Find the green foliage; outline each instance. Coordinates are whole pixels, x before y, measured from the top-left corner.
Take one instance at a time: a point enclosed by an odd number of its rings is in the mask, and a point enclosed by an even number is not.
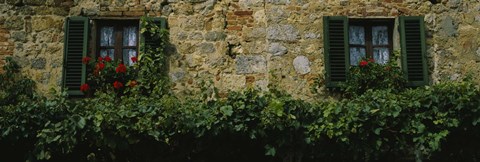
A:
[[[406,157],[423,159],[428,158],[445,148],[443,144],[451,139],[451,132],[478,130],[478,121],[480,121],[480,89],[469,81],[459,83],[444,83],[429,87],[407,90],[399,93],[391,90],[369,90],[360,96],[339,101],[320,101],[311,103],[295,99],[284,93],[276,91],[264,92],[249,90],[242,92],[230,92],[227,98],[189,98],[180,100],[173,96],[165,95],[157,97],[129,94],[119,97],[110,93],[97,93],[97,97],[78,100],[67,100],[65,94],[48,99],[44,98],[25,100],[12,105],[5,105],[0,108],[0,140],[24,145],[32,159],[46,159],[57,160],[73,158],[94,161],[108,161],[121,159],[133,161],[153,161],[161,159],[166,161],[199,160],[210,160],[223,156],[223,160],[233,158],[243,154],[237,148],[260,151],[260,156],[250,152],[250,160],[253,155],[266,161],[292,160],[315,161],[319,159],[353,161],[368,161],[375,160],[388,161],[398,158]],[[207,153],[214,151],[223,153],[212,155]],[[478,152],[473,152],[471,157],[479,156]],[[471,138],[479,138],[474,134]],[[461,138],[457,133],[456,138]],[[223,143],[229,143],[226,147]]]
[[[167,64],[168,60],[168,56],[165,50],[169,43],[169,34],[168,30],[161,27],[159,23],[154,22],[151,18],[147,17],[142,17],[141,22],[141,29],[140,33],[144,35],[144,40],[150,40],[156,43],[153,45],[145,42],[140,45],[139,66],[139,77],[138,79],[141,84],[141,88],[145,94],[162,95],[169,92],[169,88],[168,75],[166,75],[168,71],[168,66]]]
[[[20,68],[18,64],[10,57],[5,58],[6,63],[3,67],[4,73],[0,73],[0,106],[14,104],[22,100],[32,98],[34,95],[34,91],[31,90],[34,89],[35,85],[34,81],[20,74]]]

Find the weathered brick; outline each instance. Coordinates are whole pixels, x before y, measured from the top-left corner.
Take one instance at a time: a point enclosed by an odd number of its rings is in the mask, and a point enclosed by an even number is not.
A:
[[[251,84],[255,82],[255,77],[253,76],[246,76],[246,82],[247,84]]]
[[[229,26],[228,25],[227,30],[234,30],[241,31],[242,30],[242,26]]]
[[[131,17],[143,16],[145,13],[142,11],[127,11],[122,13],[124,14],[122,15],[127,16],[133,16]]]
[[[234,14],[238,16],[251,16],[253,13],[253,11],[235,11]]]
[[[144,7],[129,7],[129,11],[144,11],[147,9]]]
[[[100,16],[122,16],[122,12],[120,11],[101,11],[100,14]]]
[[[130,9],[127,7],[108,7],[108,10],[111,11],[127,11]]]

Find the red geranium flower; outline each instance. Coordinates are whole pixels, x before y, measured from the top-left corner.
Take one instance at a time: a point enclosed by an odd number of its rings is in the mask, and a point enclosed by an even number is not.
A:
[[[121,63],[120,63],[116,69],[116,73],[125,73],[126,71],[127,70],[125,65]]]
[[[103,60],[103,58],[102,57],[98,57],[98,62],[102,62]]]
[[[361,66],[359,67],[363,67],[369,64],[368,63],[368,62],[364,60],[362,60],[359,65]]]
[[[107,56],[103,59],[107,62],[109,62],[113,60],[108,56]]]
[[[113,85],[115,89],[119,89],[123,87],[123,84],[121,82],[117,81],[116,80],[113,84]]]
[[[84,84],[82,85],[81,85],[80,89],[83,93],[84,92],[88,91],[90,87],[89,86],[88,84]]]
[[[91,59],[90,57],[84,57],[82,60],[83,65],[84,64],[88,64]]]
[[[134,63],[138,61],[137,57],[131,57],[132,62]]]
[[[101,70],[103,70],[105,68],[105,64],[101,62],[100,62],[96,64],[96,69]]]

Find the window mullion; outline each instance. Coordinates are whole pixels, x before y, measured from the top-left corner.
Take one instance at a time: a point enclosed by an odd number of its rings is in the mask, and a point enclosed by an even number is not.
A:
[[[122,33],[122,29],[120,25],[115,25],[115,60],[118,61],[122,62],[123,61],[122,54],[122,42],[123,44],[122,38],[123,34]]]

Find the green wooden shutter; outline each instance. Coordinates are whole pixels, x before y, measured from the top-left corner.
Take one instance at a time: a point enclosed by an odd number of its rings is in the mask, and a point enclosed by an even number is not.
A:
[[[424,19],[422,16],[401,16],[400,19],[400,25],[402,62],[402,67],[406,78],[408,82],[408,86],[422,86],[428,84],[428,76],[426,56],[425,34]]]
[[[149,32],[147,31],[143,33],[142,33],[140,38],[142,43],[146,46],[152,47],[152,49],[155,48],[160,47],[159,41],[154,38],[151,37]],[[147,17],[146,19],[150,22],[152,22],[164,29],[167,27],[166,19],[162,17],[157,17],[151,18],[153,17]],[[142,53],[144,53],[145,47],[142,47]],[[144,24],[140,24],[142,28],[143,26],[144,28]]]
[[[328,16],[324,18],[324,55],[325,59],[326,79],[325,77],[327,87],[337,87],[339,83],[346,81],[347,74],[349,67],[349,57],[348,30],[348,18],[344,16]]]
[[[66,19],[65,25],[64,40],[64,49],[63,84],[62,88],[66,88],[69,95],[73,96],[84,95],[80,90],[80,86],[85,83],[86,73],[86,65],[82,64],[82,58],[86,56],[87,51],[88,39],[88,18],[84,17],[71,17]]]

